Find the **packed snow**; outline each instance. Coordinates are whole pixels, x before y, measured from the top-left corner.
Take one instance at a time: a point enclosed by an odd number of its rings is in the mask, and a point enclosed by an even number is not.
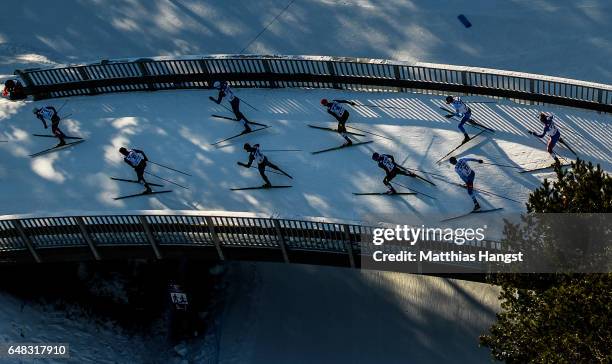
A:
[[[612,44],[608,35],[612,32],[612,26],[607,15],[612,12],[612,3],[605,0],[515,0],[511,1],[499,0],[318,0],[302,1],[280,0],[236,0],[228,1],[206,0],[172,0],[126,1],[120,0],[61,2],[31,0],[27,2],[4,2],[0,19],[0,63],[9,75],[14,68],[58,63],[92,61],[103,59],[168,55],[239,53],[268,54],[305,54],[377,58],[477,66],[536,73],[612,84],[612,72],[607,66],[612,56]],[[456,17],[463,13],[474,26],[465,29]]]
[[[437,160],[461,142],[463,136],[457,129],[457,120],[444,118],[442,96],[387,93],[372,94],[331,90],[245,90],[237,90],[237,95],[259,109],[253,110],[243,103],[242,110],[250,120],[270,125],[268,129],[240,137],[213,147],[214,142],[242,131],[242,126],[235,121],[215,118],[211,114],[232,115],[228,111],[207,99],[213,90],[148,92],[70,98],[59,114],[68,116],[61,124],[65,134],[87,138],[85,142],[68,149],[33,158],[28,155],[55,145],[57,140],[32,136],[36,133],[49,134],[31,112],[32,106],[54,105],[59,109],[65,100],[16,103],[2,101],[5,113],[0,122],[3,138],[10,142],[0,144],[2,162],[0,176],[4,181],[1,214],[39,214],[81,211],[164,210],[210,210],[249,211],[284,217],[321,216],[361,221],[369,215],[411,214],[415,212],[432,217],[471,209],[472,203],[465,190],[442,180],[461,182],[447,161],[437,164]],[[612,170],[611,134],[606,126],[611,116],[573,109],[527,106],[500,101],[496,103],[471,103],[474,119],[494,129],[495,133],[485,133],[464,146],[454,155],[475,157],[509,166],[531,168],[552,163],[543,142],[525,131],[543,129],[537,116],[540,110],[554,111],[564,138],[583,159],[602,164],[605,169]],[[190,173],[191,177],[150,164],[151,173],[186,187],[182,188],[150,176],[149,181],[162,184],[173,193],[117,201],[112,198],[142,191],[138,185],[111,180],[110,176],[135,179],[134,171],[124,163],[118,149],[122,146],[142,149],[152,161]],[[523,201],[546,173],[517,173],[517,169],[475,163],[476,187]],[[344,141],[337,133],[311,128],[307,124],[335,127],[336,122],[318,102],[322,97],[354,100],[360,104],[393,107],[389,108],[350,107],[349,126],[379,135],[366,134],[356,140],[373,140],[370,144],[313,155],[312,151],[341,145]],[[397,177],[394,181],[432,196],[354,196],[352,192],[384,192],[383,173],[371,159],[373,151],[392,154],[404,166],[432,172],[443,177],[418,172],[436,183],[437,188],[408,177]],[[229,188],[259,186],[263,183],[256,169],[247,169],[236,165],[238,161],[246,162],[249,156],[242,148],[244,142],[259,143],[270,160],[293,176],[293,180],[268,172],[273,184],[292,185],[292,189],[233,191]],[[523,204],[480,194],[479,199],[486,206],[504,207],[505,211],[523,211]],[[571,160],[573,155],[559,145],[559,154]],[[296,152],[265,152],[278,149],[300,149]],[[471,136],[480,130],[468,126]]]
[[[466,363],[487,362],[489,357],[488,349],[477,347],[476,338],[487,329],[499,308],[498,289],[485,284],[387,272],[361,271],[326,267],[292,266],[274,263],[238,264],[231,271],[224,313],[219,318],[219,343],[218,360],[222,363],[401,363]]]

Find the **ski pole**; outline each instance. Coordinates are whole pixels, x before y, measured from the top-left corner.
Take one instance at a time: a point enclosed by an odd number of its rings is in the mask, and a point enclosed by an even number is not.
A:
[[[437,199],[436,198],[432,196],[416,190],[410,188],[397,182],[390,181],[390,183],[400,186],[409,190],[425,196],[429,197],[433,199]]]
[[[577,157],[578,157],[577,153],[571,148],[563,138],[559,138],[559,142],[563,145],[571,152]]]
[[[280,175],[285,175],[279,172],[274,170],[267,169],[264,171],[274,173]],[[249,167],[251,168],[258,169],[258,167],[254,166]]]
[[[382,108],[395,109],[406,110],[410,110],[410,108],[401,107],[387,106],[374,105],[356,104],[350,106],[366,107],[371,108]]]
[[[221,106],[224,108],[232,113],[233,113],[233,110],[230,109],[221,103],[217,104]]]
[[[67,99],[57,111],[58,115],[59,113],[67,103],[69,100]]]
[[[433,175],[434,176],[438,176],[443,178],[447,178],[445,176],[431,172],[417,169],[413,168],[403,167],[405,166],[397,165],[400,167],[407,170],[416,171],[424,173]]]
[[[253,110],[258,111],[259,111],[258,109],[254,107],[245,100],[241,98],[239,99],[242,100],[245,104],[253,109]]]
[[[390,140],[394,140],[393,139],[385,136],[374,133],[351,126],[347,126],[347,128],[349,128],[363,132],[369,134],[383,138]]]
[[[493,196],[499,197],[505,199],[522,204],[523,202],[501,195],[485,190],[476,188],[473,188],[474,191],[476,191]],[[463,188],[467,188],[465,185],[445,180],[441,180],[443,181],[450,184],[458,186]]]
[[[159,166],[170,170],[175,171],[188,176],[193,176],[185,172],[169,167],[159,163],[154,162],[149,160],[148,162]]]
[[[294,152],[303,151],[300,149],[265,149],[262,151],[267,152]]]
[[[410,176],[417,178],[434,186],[436,186],[435,183],[434,183],[427,179],[414,173],[413,172],[414,176]],[[400,165],[397,165],[398,168],[405,171],[406,172],[408,172],[408,170],[404,167]]]
[[[502,195],[496,194],[492,192],[486,190],[478,189],[474,189],[474,190],[490,195],[498,197],[522,204],[522,202]]]
[[[486,161],[481,164],[483,164],[497,166],[510,168],[521,169],[525,169],[522,167],[518,166],[514,166],[502,164],[486,162]]]
[[[177,186],[185,189],[189,189],[190,188],[181,185],[172,181],[168,180],[154,174],[145,171],[145,173],[152,176],[160,179],[169,183],[173,184]]]

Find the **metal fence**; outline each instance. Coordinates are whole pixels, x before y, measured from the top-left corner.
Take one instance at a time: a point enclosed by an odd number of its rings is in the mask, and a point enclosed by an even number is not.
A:
[[[214,80],[222,79],[230,81],[237,87],[254,87],[277,88],[283,87],[330,88],[367,91],[420,92],[450,92],[485,95],[584,108],[612,113],[612,86],[603,84],[532,74],[482,68],[355,58],[299,56],[217,55],[170,59],[160,58],[108,61],[84,65],[75,65],[46,69],[18,70],[14,73],[23,79],[28,93],[38,99],[117,92],[209,88]]]
[[[118,92],[209,88],[214,80],[222,79],[232,81],[232,86],[273,88],[290,87],[402,92],[451,92],[476,94],[577,107],[612,113],[612,86],[582,81],[507,71],[447,65],[336,57],[216,55],[212,56],[104,61],[94,64],[65,66],[49,69],[15,70],[25,83],[27,93],[38,99]],[[121,248],[145,248],[131,252],[135,257],[151,255],[158,259],[170,254],[175,247],[194,248],[215,259],[258,259],[340,265],[358,267],[361,256],[370,253],[362,250],[372,233],[372,227],[351,224],[238,216],[185,215],[177,211],[176,215],[150,214],[16,218],[0,220],[0,261],[37,261],[77,259],[105,259]],[[463,246],[463,250],[479,247]]]
[[[180,252],[179,256],[190,255],[220,261],[234,259],[294,262],[355,267],[361,267],[361,257],[371,254],[373,227],[350,223],[258,217],[251,214],[223,216],[200,212],[177,212],[170,214],[145,213],[141,214],[44,217],[28,217],[8,216],[0,221],[0,262],[12,263],[78,260],[99,260],[125,257],[161,259],[172,256],[173,251]],[[491,242],[482,242],[478,244],[461,246],[463,251],[498,248]],[[476,263],[468,266],[474,270],[481,269]],[[429,242],[431,248],[440,242]]]

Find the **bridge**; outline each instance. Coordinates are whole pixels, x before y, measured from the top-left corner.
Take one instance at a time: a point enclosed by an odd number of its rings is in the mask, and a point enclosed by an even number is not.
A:
[[[124,92],[194,89],[209,89],[215,79],[226,79],[239,88],[331,89],[370,92],[415,93],[440,95],[448,92],[507,99],[526,104],[552,104],[608,113],[612,111],[612,86],[588,82],[515,72],[471,67],[365,59],[329,57],[217,55],[181,58],[155,58],[120,60],[105,60],[90,64],[69,65],[50,69],[18,70],[14,73],[23,80],[28,94],[36,100]],[[277,218],[264,214],[197,211],[152,211],[70,214],[55,216],[43,215],[8,215],[0,217],[0,262],[7,264],[136,258],[141,259],[165,259],[181,257],[214,260],[256,260],[329,265],[359,268],[363,257],[370,253],[365,247],[371,239],[373,226],[327,218]],[[461,268],[481,273],[485,267],[465,265]],[[496,248],[494,242],[485,242],[485,247]],[[429,267],[419,267],[417,272],[427,272]],[[471,246],[464,249],[478,249],[484,246]]]

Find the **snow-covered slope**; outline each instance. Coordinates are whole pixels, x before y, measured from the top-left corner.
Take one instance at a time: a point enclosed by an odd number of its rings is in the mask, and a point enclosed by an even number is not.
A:
[[[341,92],[330,90],[239,90],[239,96],[261,110],[256,111],[243,104],[243,112],[253,120],[271,125],[269,129],[238,138],[220,147],[210,145],[215,141],[240,132],[241,125],[233,121],[210,117],[214,113],[229,115],[228,111],[207,100],[212,91],[181,91],[111,95],[71,98],[60,114],[73,114],[61,123],[66,134],[85,137],[88,141],[70,149],[31,159],[28,155],[56,144],[52,138],[34,137],[32,133],[49,133],[31,113],[31,107],[52,104],[59,108],[64,100],[20,103],[1,102],[0,134],[10,142],[0,144],[3,193],[0,214],[69,212],[73,210],[97,211],[158,209],[251,211],[284,216],[321,216],[359,220],[370,214],[418,213],[437,216],[470,208],[471,202],[464,190],[430,177],[439,187],[434,187],[406,177],[397,177],[397,182],[434,196],[436,201],[424,196],[353,196],[353,192],[386,191],[382,181],[384,174],[370,158],[373,151],[392,153],[403,165],[439,174],[449,181],[460,181],[447,161],[437,166],[436,161],[461,141],[462,135],[456,128],[457,122],[443,117],[440,97],[412,94],[376,94]],[[474,118],[497,130],[494,135],[487,133],[475,140],[465,154],[508,165],[531,167],[551,162],[542,142],[526,133],[526,129],[541,130],[536,114],[541,108],[501,102],[497,104],[473,104]],[[608,170],[612,170],[611,134],[607,127],[611,117],[591,112],[560,108],[554,110],[564,137],[584,159],[600,163]],[[113,197],[141,191],[139,186],[111,180],[109,176],[133,178],[134,172],[123,162],[117,148],[124,145],[144,150],[152,161],[188,171],[193,178],[151,165],[153,173],[188,187],[184,189],[150,177],[175,191],[170,194],[116,201]],[[353,107],[347,124],[391,139],[371,135],[356,138],[375,142],[364,146],[314,155],[311,151],[342,144],[343,140],[336,133],[309,128],[307,124],[334,126],[333,119],[318,102],[321,97],[353,99],[363,104],[374,104],[406,109]],[[542,174],[518,174],[515,169],[476,164],[476,186],[524,202],[530,190],[539,184]],[[294,185],[292,189],[261,191],[229,191],[233,187],[259,186],[262,182],[256,169],[246,169],[236,165],[237,161],[247,162],[247,155],[242,148],[243,142],[260,143],[263,149],[301,149],[301,152],[267,152],[268,158],[292,175],[295,180],[269,173],[272,183]],[[521,211],[521,204],[498,198],[479,196],[485,204],[503,207],[508,211]],[[572,157],[567,150],[559,149],[562,155]],[[468,128],[472,135],[478,130]]]
[[[22,301],[3,292],[0,296],[0,343],[5,344],[30,343],[51,344],[68,343],[70,359],[40,359],[36,361],[50,363],[59,362],[82,363],[138,363],[153,362],[160,352],[150,353],[156,344],[149,342],[137,336],[128,339],[128,335],[122,332],[121,328],[109,321],[104,326],[90,318],[80,315],[78,306],[73,307],[75,312],[69,313],[69,307],[59,311],[51,304],[45,304]],[[0,363],[35,362],[32,360],[7,358],[3,353]]]
[[[229,1],[207,0],[151,0],[59,1],[28,0],[4,2],[0,16],[0,73],[9,74],[17,67],[41,64],[90,61],[113,58],[171,55],[235,53],[335,55],[443,63],[497,68],[574,78],[612,84],[612,72],[607,66],[612,56],[612,44],[608,36],[612,31],[612,24],[607,16],[612,10],[612,3],[605,0],[509,0],[316,0],[302,1],[280,0],[235,0]],[[467,30],[456,18],[463,13],[474,25]]]
[[[220,350],[218,356],[220,363],[470,363],[488,362],[488,349],[477,349],[477,337],[487,329],[499,308],[497,298],[498,290],[484,284],[386,272],[361,271],[323,267],[295,266],[267,263],[236,265],[232,267],[225,312],[219,319],[218,337]]]

